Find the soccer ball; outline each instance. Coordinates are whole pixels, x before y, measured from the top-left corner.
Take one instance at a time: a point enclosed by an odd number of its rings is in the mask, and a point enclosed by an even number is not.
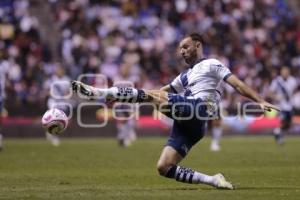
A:
[[[68,124],[68,118],[64,112],[58,109],[54,108],[52,109],[48,109],[50,110],[46,111],[42,118],[42,125],[47,132],[54,135],[61,134],[66,128]]]

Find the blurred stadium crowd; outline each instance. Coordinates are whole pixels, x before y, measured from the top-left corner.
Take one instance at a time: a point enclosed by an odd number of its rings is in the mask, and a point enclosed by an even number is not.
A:
[[[117,77],[134,81],[138,87],[149,88],[157,88],[170,82],[185,66],[177,51],[177,45],[180,39],[188,33],[197,32],[202,34],[204,39],[204,52],[207,57],[215,57],[221,60],[237,75],[262,95],[266,95],[270,84],[282,66],[289,66],[294,77],[300,77],[300,19],[296,12],[292,10],[285,0],[203,0],[199,1],[195,0],[131,0],[108,1],[102,0],[50,0],[43,2],[51,5],[52,17],[59,28],[60,43],[57,50],[58,58],[54,57],[49,46],[40,33],[40,28],[45,25],[39,22],[38,17],[29,13],[30,1],[26,0],[0,0],[0,73],[7,71],[6,88],[6,98],[9,104],[16,106],[32,105],[41,106],[46,104],[47,93],[45,89],[45,81],[55,75],[57,68],[62,67],[70,78],[75,79],[82,73],[101,73],[113,80]],[[225,98],[225,105],[229,107],[235,107],[236,102],[244,100],[227,86],[223,91]],[[298,88],[294,102],[295,109],[300,109],[300,88]],[[53,37],[51,33],[46,37]]]

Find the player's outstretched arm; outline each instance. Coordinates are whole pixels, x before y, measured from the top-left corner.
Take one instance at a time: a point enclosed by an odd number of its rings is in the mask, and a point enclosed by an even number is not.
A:
[[[234,75],[230,75],[226,80],[226,82],[236,89],[240,94],[258,103],[262,108],[263,109],[267,111],[271,111],[273,109],[279,111],[281,110],[276,106],[267,102],[263,99],[252,89],[248,86],[242,81],[237,77]]]
[[[171,92],[171,88],[170,85],[166,85],[162,87],[159,89],[162,91],[168,92]]]

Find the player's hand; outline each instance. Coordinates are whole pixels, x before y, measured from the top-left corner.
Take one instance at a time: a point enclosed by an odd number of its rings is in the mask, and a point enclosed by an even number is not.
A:
[[[280,111],[280,108],[272,104],[265,101],[264,101],[260,103],[261,108],[265,111],[268,111],[269,112],[273,110]]]

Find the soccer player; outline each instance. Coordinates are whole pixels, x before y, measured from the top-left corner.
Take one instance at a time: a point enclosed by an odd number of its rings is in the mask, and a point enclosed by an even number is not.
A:
[[[1,96],[0,96],[0,132],[2,127],[2,118],[3,104],[3,100]],[[1,131],[0,133],[0,151],[4,150],[3,149],[3,137],[1,133]]]
[[[160,157],[157,164],[157,169],[160,175],[165,177],[174,179],[180,182],[198,184],[206,184],[217,188],[228,189],[233,189],[233,185],[225,179],[225,177],[220,173],[212,176],[178,165],[187,154],[192,147],[204,136],[206,124],[206,119],[210,117],[214,112],[221,97],[218,91],[218,87],[221,80],[223,80],[235,88],[240,94],[245,96],[256,102],[265,110],[278,109],[277,107],[265,101],[257,95],[257,93],[250,88],[243,82],[230,72],[230,70],[219,61],[215,59],[206,59],[203,54],[202,47],[202,38],[200,34],[195,33],[185,37],[180,41],[179,46],[180,54],[188,65],[187,69],[184,71],[169,84],[163,87],[159,90],[146,90],[127,87],[128,88],[121,88],[113,87],[104,89],[96,88],[86,85],[78,81],[72,81],[73,91],[92,98],[99,96],[104,96],[108,99],[124,102],[126,101],[134,103],[151,102],[160,108],[161,112],[174,119],[173,127],[169,138],[161,153]],[[184,95],[175,94],[184,91]]]
[[[137,138],[135,129],[136,123],[135,125],[135,120],[133,117],[129,117],[134,113],[129,112],[135,110],[134,104],[128,105],[129,104],[120,104],[115,107],[121,111],[124,110],[124,112],[118,112],[118,116],[119,118],[117,121],[117,138],[120,146],[126,147],[131,146],[131,145]],[[124,62],[120,67],[119,75],[113,78],[114,86],[119,87],[127,87],[134,86],[137,81],[138,77],[135,75],[131,74],[131,70],[132,66],[131,65]]]
[[[292,114],[293,107],[292,98],[298,85],[295,77],[294,77],[290,74],[290,70],[287,66],[283,66],[280,70],[280,75],[275,78],[271,83],[270,88],[270,95],[275,102],[280,108],[282,112],[279,112],[279,116],[281,121],[281,126],[273,130],[273,135],[274,133],[275,140],[278,144],[282,144],[284,143],[283,136],[283,132],[287,131],[290,128],[292,120],[293,112]]]
[[[1,134],[2,122],[4,115],[4,102],[6,94],[5,93],[6,78],[8,70],[9,70],[9,65],[7,61],[2,61],[0,64],[0,151],[4,150],[3,149],[3,135]]]
[[[65,74],[65,70],[62,67],[58,65],[56,69],[56,72],[45,82],[44,87],[45,91],[49,91],[49,96],[47,102],[48,109],[55,108],[59,109],[63,111],[68,114],[69,114],[69,112],[66,100],[61,97],[63,97],[69,93],[69,89],[70,85],[69,86],[70,78]],[[50,141],[53,146],[59,146],[60,144],[60,140],[59,136],[51,134],[47,132],[44,134],[46,135],[46,139]],[[50,92],[51,88],[52,86],[52,91]]]

